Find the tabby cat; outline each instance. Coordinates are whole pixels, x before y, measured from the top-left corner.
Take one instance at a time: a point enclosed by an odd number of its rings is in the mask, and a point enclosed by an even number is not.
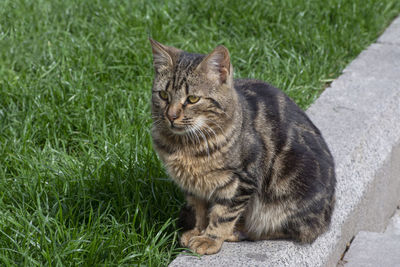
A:
[[[218,46],[208,55],[189,53],[176,48],[164,45],[150,39],[153,53],[155,76],[152,91],[152,114],[154,122],[152,132],[154,147],[173,180],[181,187],[192,210],[194,219],[191,229],[183,233],[180,240],[181,244],[200,254],[213,254],[219,251],[224,241],[275,239],[290,239],[302,243],[311,243],[328,228],[335,201],[334,192],[336,183],[333,158],[320,132],[301,109],[281,91],[263,82],[249,79],[233,79],[233,70],[228,50],[223,46]]]

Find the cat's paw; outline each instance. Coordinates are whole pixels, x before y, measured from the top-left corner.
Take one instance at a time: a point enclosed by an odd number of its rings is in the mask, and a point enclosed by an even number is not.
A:
[[[206,236],[195,236],[191,238],[189,242],[188,247],[196,253],[203,255],[206,254],[208,255],[217,253],[220,249],[222,245],[223,241],[222,239],[213,239]]]
[[[231,235],[225,238],[225,241],[230,242],[237,242],[242,241],[248,239],[247,235],[246,234],[246,233],[239,231],[234,231]]]
[[[183,233],[180,239],[180,242],[181,246],[186,247],[188,247],[190,239],[195,236],[199,236],[201,234],[199,230],[196,228],[191,230],[190,230]]]

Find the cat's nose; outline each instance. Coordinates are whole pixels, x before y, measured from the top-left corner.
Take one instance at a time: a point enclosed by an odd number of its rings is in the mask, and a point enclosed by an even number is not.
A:
[[[171,122],[172,122],[178,118],[179,118],[181,111],[181,109],[172,107],[169,107],[167,113],[167,117],[170,121]]]

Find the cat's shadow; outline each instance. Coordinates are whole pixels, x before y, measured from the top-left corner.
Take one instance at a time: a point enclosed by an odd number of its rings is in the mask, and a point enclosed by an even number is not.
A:
[[[114,162],[101,163],[102,167],[92,174],[88,173],[82,175],[80,179],[68,182],[68,190],[59,190],[59,195],[54,199],[58,204],[53,205],[63,209],[63,214],[70,214],[63,219],[71,221],[74,224],[89,223],[91,216],[101,216],[105,215],[110,216],[120,223],[125,224],[134,223],[137,229],[143,226],[143,222],[147,223],[151,227],[153,221],[161,224],[169,220],[173,221],[171,226],[176,227],[176,220],[179,214],[180,208],[183,204],[183,195],[168,177],[149,177],[145,179],[137,177],[146,177],[149,171],[144,168],[125,168]]]

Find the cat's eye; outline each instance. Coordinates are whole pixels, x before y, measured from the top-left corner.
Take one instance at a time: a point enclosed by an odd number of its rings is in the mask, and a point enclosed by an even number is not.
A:
[[[165,91],[160,91],[159,93],[160,97],[164,100],[168,100],[168,93]]]
[[[191,95],[189,97],[188,95],[187,101],[192,104],[197,103],[200,99],[200,97]]]

